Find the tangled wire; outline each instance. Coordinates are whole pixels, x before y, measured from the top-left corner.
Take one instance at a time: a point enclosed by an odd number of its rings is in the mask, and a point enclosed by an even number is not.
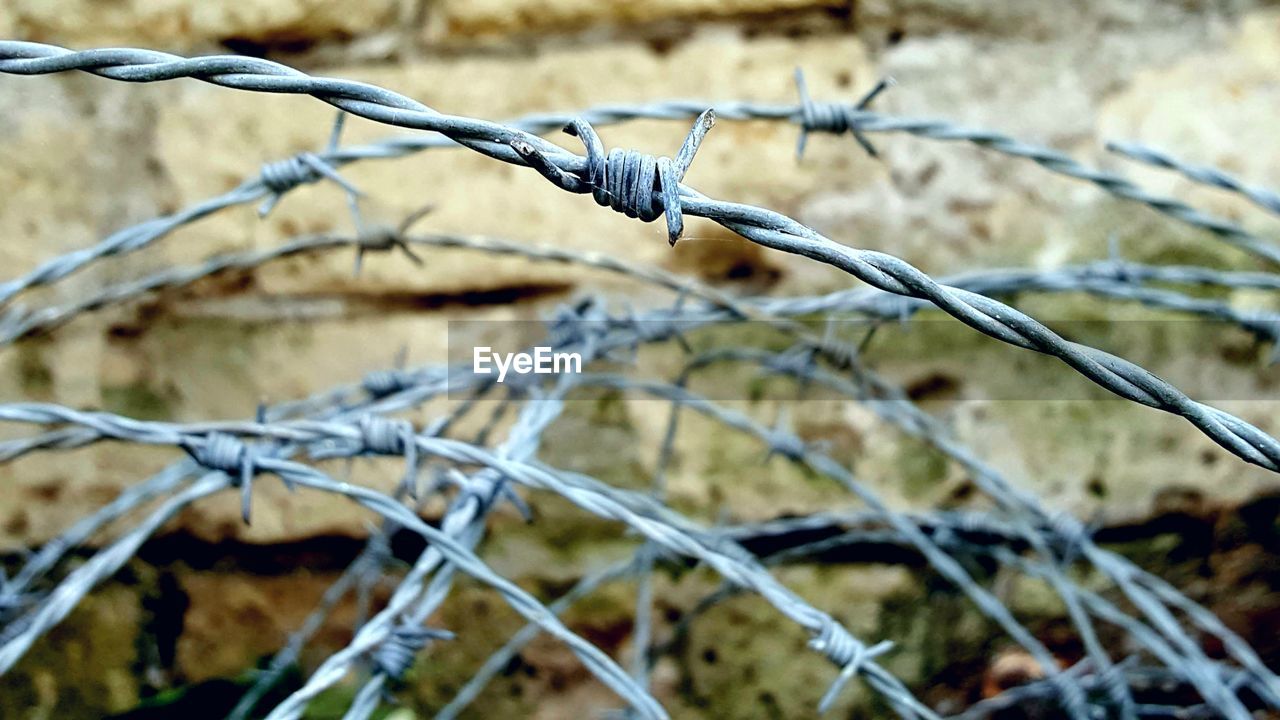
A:
[[[398,250],[414,261],[436,247],[586,266],[673,292],[672,303],[619,314],[603,299],[561,307],[547,324],[545,345],[582,356],[587,372],[502,384],[453,364],[380,369],[349,385],[259,410],[252,420],[187,423],[150,421],[50,404],[19,402],[0,405],[0,421],[35,429],[0,443],[0,461],[105,442],[155,446],[185,452],[171,467],[137,484],[27,557],[0,586],[0,674],[10,671],[35,643],[124,565],[180,511],[219,493],[238,491],[247,524],[258,478],[274,475],[291,490],[341,496],[383,518],[362,552],[235,707],[232,717],[249,718],[343,597],[386,577],[396,582],[390,598],[266,717],[298,719],[321,693],[355,673],[363,679],[345,718],[370,718],[421,657],[469,640],[467,627],[429,627],[462,573],[489,587],[530,623],[486,662],[437,716],[458,715],[537,633],[546,633],[563,643],[630,712],[649,719],[668,716],[651,688],[650,673],[665,649],[651,637],[652,577],[661,567],[704,566],[724,582],[681,620],[686,626],[736,593],[753,593],[809,635],[809,647],[838,668],[832,684],[815,701],[820,712],[832,708],[846,682],[858,677],[884,706],[905,719],[943,716],[884,666],[895,651],[894,638],[863,639],[777,579],[774,566],[820,562],[824,552],[869,544],[904,548],[915,554],[1033,659],[1040,678],[964,709],[962,717],[984,717],[1019,703],[1046,702],[1072,719],[1223,716],[1245,720],[1259,707],[1280,712],[1280,680],[1243,638],[1170,584],[1101,544],[1078,518],[1042,505],[861,360],[858,343],[811,331],[807,318],[855,317],[871,326],[933,307],[1004,343],[1053,356],[1118,397],[1183,417],[1240,460],[1280,472],[1280,441],[1229,413],[1200,403],[1134,363],[1063,338],[997,298],[1025,293],[1082,292],[1231,323],[1272,344],[1280,339],[1280,316],[1189,293],[1188,287],[1279,289],[1280,275],[1140,264],[1119,258],[1048,270],[1006,269],[935,280],[898,257],[837,244],[778,212],[708,198],[682,182],[716,118],[785,120],[800,127],[799,155],[809,132],[849,133],[872,155],[868,133],[900,131],[930,139],[966,141],[1039,164],[1202,228],[1268,262],[1280,261],[1280,250],[1233,225],[1045,148],[943,121],[891,117],[866,109],[887,81],[853,104],[816,103],[798,73],[799,106],[678,101],[533,116],[504,124],[446,115],[392,91],[351,81],[312,77],[267,60],[224,56],[189,59],[154,51],[121,49],[75,52],[36,43],[0,42],[0,73],[31,75],[80,70],[120,81],[149,82],[188,77],[240,90],[312,95],[341,109],[326,150],[272,162],[228,193],[112,234],[97,245],[54,258],[0,286],[0,346],[52,330],[82,314],[234,269],[254,268],[295,255],[350,249],[362,254]],[[685,213],[712,219],[751,241],[838,267],[872,287],[820,296],[738,297],[688,277],[595,254],[456,235],[411,235],[415,214],[396,229],[367,228],[359,216],[360,191],[336,171],[342,164],[458,145],[508,163],[530,166],[558,187],[645,222],[664,218],[670,244],[680,239]],[[690,379],[733,363],[865,405],[884,423],[928,446],[965,471],[993,508],[982,512],[901,513],[824,448],[806,441],[783,419],[772,426],[690,390]],[[684,413],[696,413],[856,497],[865,509],[710,528],[666,504],[663,482]],[[343,187],[356,222],[356,234],[297,237],[271,249],[222,256],[104,287],[69,303],[28,310],[13,303],[26,290],[53,284],[104,259],[142,250],[174,230],[232,206],[261,201],[264,215],[290,190],[325,179]],[[544,496],[558,497],[639,537],[631,558],[588,572],[563,596],[548,603],[493,570],[478,553],[494,508],[509,502],[524,514]],[[569,399],[600,388],[668,403],[671,413],[650,492],[627,490],[547,464],[538,455]],[[1047,583],[1059,598],[1084,651],[1080,661],[1066,668],[973,568],[984,563]],[[616,581],[636,584],[635,663],[630,671],[559,618],[570,605]],[[690,118],[695,124],[674,159],[616,147],[607,153],[595,126],[632,118]],[[721,346],[694,353],[685,336],[729,319],[762,322],[788,339],[790,350]],[[690,351],[675,379],[606,373],[594,367],[626,350],[669,343]],[[337,479],[319,467],[326,459],[399,457],[405,475],[392,493]],[[1117,151],[1248,197],[1265,209],[1276,210],[1275,194],[1155,151],[1123,145]],[[358,147],[338,147],[342,113],[430,133]],[[427,545],[403,573],[390,566],[387,547],[396,532],[416,533]],[[1140,691],[1158,681],[1186,684],[1193,701],[1140,702]],[[475,438],[461,437],[460,422],[495,394],[501,407]],[[124,518],[132,523],[71,570],[69,555]],[[445,397],[463,400],[421,426],[397,415]],[[584,156],[572,154],[536,135],[561,127],[582,141]],[[762,553],[751,550],[760,539],[816,533],[823,537]],[[425,521],[418,509],[433,496],[448,506],[437,525]],[[1072,579],[1086,569],[1107,581],[1106,589]],[[1099,623],[1123,636],[1123,643],[1103,642]],[[514,418],[501,440],[492,440],[506,411]],[[1224,652],[1211,658],[1202,639],[1211,636]]]

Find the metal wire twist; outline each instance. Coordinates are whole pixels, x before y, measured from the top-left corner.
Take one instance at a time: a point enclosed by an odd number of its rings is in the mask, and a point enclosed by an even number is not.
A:
[[[706,217],[766,247],[799,254],[830,264],[876,287],[895,294],[924,299],[976,329],[1009,344],[1055,356],[1092,381],[1121,397],[1185,418],[1220,445],[1246,461],[1280,473],[1280,441],[1233,415],[1192,400],[1172,385],[1121,358],[1065,340],[1034,319],[990,298],[940,284],[907,262],[887,254],[842,246],[785,216],[760,208],[710,200],[681,184],[680,212]],[[0,41],[0,73],[35,74],[82,70],[113,79],[143,83],[189,76],[226,87],[261,92],[309,94],[352,113],[379,122],[440,132],[467,147],[503,161],[522,163],[536,154],[549,164],[539,170],[546,176],[553,165],[561,180],[588,172],[591,162],[525,132],[490,122],[444,115],[406,97],[369,84],[310,76],[274,62],[255,58],[216,56],[192,59],[147,50],[119,49],[76,52],[44,44]],[[995,132],[957,133],[954,127],[932,121],[868,121],[860,129],[900,127],[931,137],[967,140],[1025,156],[1063,172],[1081,176],[1120,194],[1141,197],[1141,190],[1119,177],[1083,168],[1065,155],[1022,145]],[[669,239],[673,237],[672,208],[667,206]]]
[[[401,680],[414,662],[418,653],[426,647],[430,640],[451,640],[455,637],[452,632],[426,627],[410,625],[400,625],[395,628],[373,654],[373,661],[379,671],[396,680]]]
[[[1106,144],[1106,150],[1136,161],[1177,172],[1196,182],[1230,191],[1242,195],[1256,205],[1273,213],[1280,214],[1280,194],[1266,187],[1248,184],[1228,174],[1224,171],[1210,166],[1193,164],[1179,159],[1159,149],[1133,142],[1112,141]]]

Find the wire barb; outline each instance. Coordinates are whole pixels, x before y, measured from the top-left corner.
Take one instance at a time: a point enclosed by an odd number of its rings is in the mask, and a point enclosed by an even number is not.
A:
[[[518,140],[510,145],[528,164],[556,185],[571,192],[583,194],[590,192],[598,204],[649,223],[665,214],[670,245],[674,246],[683,234],[683,215],[681,210],[680,185],[706,134],[715,125],[715,111],[708,108],[698,116],[675,158],[656,157],[633,150],[615,148],[606,155],[598,134],[585,120],[575,119],[563,128],[565,132],[582,140],[586,149],[587,168],[583,178],[560,169],[528,141]]]
[[[876,97],[897,83],[892,77],[884,77],[855,104],[816,102],[810,96],[802,68],[796,67],[795,72],[795,82],[800,99],[800,132],[797,143],[796,155],[798,160],[803,159],[809,133],[818,131],[839,134],[848,132],[870,157],[879,158],[878,151],[858,126],[858,120]]]
[[[194,459],[201,465],[207,468],[224,472],[233,479],[241,491],[242,498],[241,505],[242,518],[246,525],[251,524],[250,509],[251,511],[252,481],[256,473],[257,454],[252,447],[237,437],[226,433],[215,432],[209,434],[201,444],[190,443],[184,446]]]
[[[380,455],[403,455],[405,459],[406,469],[400,485],[401,490],[407,492],[410,497],[416,500],[418,496],[417,480],[419,468],[419,458],[414,427],[409,421],[389,418],[379,415],[367,413],[360,417],[357,424],[360,430],[364,449],[371,454]]]
[[[258,208],[259,217],[266,217],[274,208],[287,192],[301,185],[327,178],[339,185],[345,192],[354,211],[358,199],[364,194],[339,174],[331,164],[316,154],[309,152],[303,152],[288,158],[263,164],[260,171],[260,181],[272,193]],[[337,114],[325,150],[326,155],[332,155],[337,151],[340,136],[345,123],[346,113],[340,110]]]
[[[433,640],[454,640],[455,634],[446,630],[405,623],[396,626],[373,652],[372,659],[376,669],[394,680],[402,680],[420,652]]]
[[[823,624],[819,633],[809,641],[809,647],[823,654],[841,669],[838,675],[821,699],[818,706],[819,714],[828,712],[846,683],[862,670],[866,662],[891,651],[895,643],[886,640],[869,647],[865,646],[855,638],[841,625],[833,620],[829,620]]]

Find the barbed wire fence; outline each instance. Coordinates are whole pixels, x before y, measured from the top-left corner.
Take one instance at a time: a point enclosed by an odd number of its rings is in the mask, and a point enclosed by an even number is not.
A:
[[[32,431],[0,443],[0,462],[103,442],[165,447],[187,456],[129,489],[34,552],[0,586],[0,674],[9,673],[35,643],[121,568],[179,512],[216,494],[239,491],[245,522],[251,521],[255,481],[273,475],[289,487],[341,496],[383,518],[360,553],[235,707],[231,717],[300,718],[322,692],[355,675],[361,683],[345,718],[370,718],[419,658],[468,641],[468,627],[429,627],[462,573],[490,588],[527,622],[436,715],[456,718],[539,632],[561,641],[632,716],[667,717],[651,686],[651,670],[675,645],[655,640],[652,575],[666,566],[703,565],[724,583],[680,620],[676,636],[733,594],[753,593],[809,635],[809,647],[839,669],[829,688],[812,702],[820,713],[831,708],[850,679],[859,678],[883,707],[906,719],[944,716],[885,667],[895,638],[862,638],[778,580],[772,568],[818,562],[833,549],[877,545],[908,549],[1038,664],[1038,679],[967,707],[958,717],[989,717],[1011,707],[1041,704],[1071,718],[1223,717],[1244,720],[1258,710],[1280,711],[1280,680],[1244,639],[1166,581],[1096,542],[1085,522],[1045,506],[954,437],[949,428],[861,360],[861,343],[834,330],[852,318],[866,331],[926,309],[937,309],[1004,343],[1052,356],[1118,397],[1185,418],[1229,453],[1273,472],[1280,471],[1280,441],[1241,419],[1193,399],[1139,365],[1067,339],[997,298],[1032,293],[1078,292],[1231,323],[1269,344],[1280,341],[1280,316],[1192,293],[1199,288],[1275,290],[1278,274],[1140,264],[1113,257],[1049,270],[1015,268],[977,272],[936,280],[893,255],[842,246],[779,212],[709,198],[681,181],[718,118],[784,121],[799,128],[797,155],[804,154],[808,132],[848,133],[869,154],[873,133],[902,132],[931,140],[962,141],[1034,163],[1199,228],[1269,264],[1280,262],[1280,247],[1233,224],[1050,149],[943,120],[902,118],[868,109],[888,81],[851,103],[817,103],[797,71],[797,105],[680,100],[532,115],[501,123],[448,115],[375,85],[308,75],[271,61],[235,56],[191,58],[138,49],[72,51],[43,44],[0,41],[0,74],[37,75],[78,70],[129,83],[191,78],[244,91],[310,95],[340,110],[326,149],[269,163],[229,192],[117,232],[91,247],[56,257],[0,286],[0,348],[55,329],[88,312],[297,255],[353,250],[357,274],[367,252],[398,252],[412,263],[438,247],[582,266],[627,277],[674,294],[670,304],[619,313],[607,297],[561,307],[547,323],[544,345],[581,354],[585,367],[655,344],[687,345],[685,335],[727,321],[760,321],[788,338],[789,351],[729,346],[690,354],[678,378],[656,378],[597,371],[499,383],[454,364],[388,368],[347,386],[260,409],[250,420],[185,423],[150,421],[44,403],[0,404],[0,420]],[[692,278],[609,256],[488,238],[412,233],[418,212],[394,228],[369,225],[360,214],[361,191],[338,173],[348,163],[460,147],[538,172],[556,186],[646,222],[663,218],[672,245],[681,238],[684,214],[708,218],[755,243],[837,267],[872,287],[806,297],[736,296]],[[783,417],[773,427],[690,389],[690,378],[725,364],[745,365],[865,406],[889,427],[932,448],[966,472],[992,509],[901,513],[822,447],[802,440]],[[686,413],[695,413],[850,493],[865,511],[825,512],[750,524],[705,526],[666,504],[663,477]],[[326,181],[344,189],[356,232],[294,237],[270,249],[222,255],[101,288],[68,303],[28,309],[16,298],[111,258],[143,250],[178,229],[236,205],[259,203],[263,215],[300,185]],[[488,566],[479,554],[494,508],[508,502],[523,514],[543,496],[560,496],[588,514],[616,522],[636,537],[634,556],[604,568],[582,568],[580,581],[560,598],[540,599]],[[541,444],[573,395],[601,388],[670,404],[670,416],[650,490],[627,490],[540,461]],[[1044,582],[1055,592],[1085,652],[1066,668],[973,568],[979,561]],[[388,600],[354,627],[351,638],[273,708],[258,707],[340,601],[386,577],[395,585]],[[628,662],[611,656],[559,619],[572,604],[618,581],[636,589],[635,656]],[[634,119],[695,121],[674,159],[605,146],[594,128]],[[1140,145],[1114,144],[1115,152],[1244,196],[1266,210],[1278,209],[1275,193]],[[328,459],[402,457],[405,476],[391,494],[333,477],[319,466]],[[361,146],[339,145],[344,114],[425,132]],[[406,570],[394,567],[387,547],[397,531],[419,535],[427,547]],[[466,399],[421,427],[398,415],[443,397]],[[499,402],[480,432],[464,438],[458,430],[486,399]],[[539,136],[563,128],[582,142],[584,155],[573,154]],[[1173,682],[1193,691],[1153,703],[1148,688]],[[444,498],[447,510],[435,525],[418,511],[430,497]],[[1085,587],[1076,579],[1085,568],[1108,581],[1109,588]],[[88,560],[59,575],[72,552],[88,551]],[[1210,657],[1202,638],[1211,636],[1224,652]],[[1101,626],[1124,637],[1123,644],[1104,641]],[[100,545],[90,542],[117,525],[121,531]]]

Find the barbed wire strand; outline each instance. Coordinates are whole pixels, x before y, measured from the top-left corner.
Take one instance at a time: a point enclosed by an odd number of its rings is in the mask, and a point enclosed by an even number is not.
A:
[[[1023,514],[1014,511],[1009,521],[1013,530],[1041,556],[1051,570],[1047,579],[1051,587],[1062,599],[1068,615],[1078,632],[1087,653],[1100,672],[1108,671],[1112,664],[1092,625],[1076,597],[1074,586],[1057,567],[1058,558],[1051,549],[1043,533],[1032,527]],[[758,363],[765,368],[788,374],[798,381],[807,385],[818,372],[809,360],[809,354],[800,356],[735,349],[722,349],[701,354],[690,360],[686,367],[686,373],[709,367],[726,360]],[[1059,669],[1045,648],[1028,648],[1047,674],[1052,675]],[[867,394],[854,383],[827,382],[828,385],[842,391],[847,396],[863,402],[868,400]],[[979,487],[998,505],[1007,510],[1015,510],[1012,504],[1002,496],[995,484],[978,482]],[[1121,710],[1121,718],[1132,718],[1132,698],[1127,695],[1115,699]],[[1078,708],[1070,708],[1071,703],[1082,705],[1082,699],[1068,694],[1063,696],[1069,710],[1076,712]],[[848,367],[861,379],[861,364],[852,361]],[[934,541],[933,535],[920,535]],[[956,583],[964,591],[964,584]],[[961,580],[972,583],[967,577]],[[956,581],[944,572],[948,579]],[[975,597],[975,603],[982,606]]]
[[[1010,484],[992,467],[952,439],[947,430],[921,410],[902,392],[864,367],[858,369],[860,385],[836,378],[815,368],[804,369],[807,379],[839,389],[852,396],[871,401],[866,404],[873,412],[910,435],[926,442],[967,469],[977,485],[998,504],[1013,511],[1021,510],[1053,530],[1055,535],[1077,547],[1095,566],[1114,581],[1137,606],[1155,622],[1168,637],[1201,664],[1208,662],[1195,640],[1182,631],[1172,617],[1142,585],[1147,583],[1160,585],[1167,601],[1185,611],[1199,627],[1223,641],[1232,657],[1254,674],[1259,689],[1273,706],[1280,707],[1280,680],[1239,636],[1228,629],[1212,614],[1157,578],[1136,567],[1128,560],[1098,547],[1077,521],[1063,513],[1050,513],[1041,508],[1034,496]],[[799,368],[794,363],[777,362],[766,353],[726,350],[721,353],[728,357],[753,358],[772,371],[795,374]]]
[[[1244,708],[1228,689],[1215,682],[1203,669],[1211,663],[1196,643],[1183,632],[1169,613],[1133,583],[1131,567],[1088,543],[1084,532],[1075,532],[1082,537],[1072,540],[1079,543],[1090,559],[1116,581],[1137,606],[1160,626],[1167,636],[1182,648],[1187,657],[1182,664],[1190,680],[1209,698],[1217,698],[1223,711],[1240,718]],[[843,467],[778,429],[765,429],[746,418],[675,386],[641,382],[619,377],[595,375],[582,382],[628,388],[665,397],[679,396],[683,405],[715,417],[719,422],[755,435],[768,444],[781,439],[801,461],[823,474],[836,479],[847,488],[853,489],[858,485]],[[1254,662],[1247,657],[1237,658],[1255,672],[1263,688],[1274,687],[1275,677],[1260,661]],[[962,579],[963,569],[953,577],[934,565],[941,573],[978,603],[986,591],[975,585],[967,587]],[[924,550],[931,542],[912,526],[906,535],[933,565],[933,559]],[[906,519],[880,509],[887,522],[900,532],[909,525]],[[998,602],[977,605],[984,613],[1007,614]],[[1050,516],[1060,527],[1067,527],[1065,515]],[[858,495],[872,507],[877,505]],[[945,566],[955,561],[940,560]],[[1006,625],[1005,630],[1018,639]]]
[[[397,247],[453,248],[524,257],[536,261],[579,264],[619,274],[707,300],[741,316],[783,322],[779,315],[799,315],[823,312],[856,312],[898,319],[933,306],[925,300],[905,298],[878,290],[845,290],[818,296],[739,300],[704,283],[656,268],[627,262],[598,252],[565,250],[547,246],[525,245],[496,238],[449,235],[421,235],[395,238],[394,244],[381,235],[361,236],[318,235],[293,238],[274,248],[214,256],[197,265],[169,267],[132,281],[106,286],[77,301],[11,315],[0,327],[0,345],[53,330],[85,312],[147,296],[157,291],[179,288],[228,271],[255,269],[272,262],[300,255],[352,247],[361,252],[384,252]],[[1207,317],[1240,326],[1268,343],[1280,339],[1280,312],[1240,309],[1228,302],[1194,297],[1169,289],[1138,286],[1138,281],[1189,284],[1235,289],[1280,289],[1280,275],[1144,265],[1116,259],[1046,270],[1012,268],[970,272],[941,279],[941,283],[994,298],[1028,292],[1082,292],[1102,297],[1138,302],[1151,307]]]
[[[477,545],[483,533],[487,515],[507,486],[502,476],[490,470],[481,472],[468,479],[463,496],[446,514],[441,523],[442,531],[454,536],[470,550]],[[500,458],[527,461],[536,453],[546,428],[559,417],[563,409],[562,394],[572,386],[572,375],[560,375],[555,391],[546,395],[537,395],[530,406],[532,412],[522,413],[509,433],[506,441],[494,451]],[[423,595],[405,595],[414,598],[406,605],[402,620],[415,627],[421,625],[444,601],[452,586],[455,566],[447,564],[442,566],[434,566],[435,574]],[[393,674],[380,667],[361,689],[346,716],[348,720],[365,720],[381,702],[383,686]],[[317,690],[324,688],[309,682],[298,694],[308,689]],[[643,684],[636,683],[637,687],[647,690]],[[487,428],[481,431],[487,435]]]
[[[901,131],[937,140],[966,140],[1012,156],[1030,158],[1050,170],[1090,182],[1125,199],[1136,200],[1172,216],[1228,238],[1239,238],[1245,245],[1263,248],[1258,254],[1272,259],[1277,251],[1237,226],[1197,211],[1175,200],[1151,195],[1123,178],[1087,167],[1058,153],[983,131],[965,130],[946,121],[894,118],[865,110],[867,103],[892,83],[883,80],[856,104],[818,103],[809,98],[802,74],[797,70],[796,81],[802,102],[798,105],[776,105],[739,101],[667,100],[644,104],[599,106],[572,113],[537,113],[510,120],[503,124],[534,134],[544,134],[579,119],[597,126],[637,119],[689,119],[714,106],[719,117],[728,119],[788,121],[801,127],[796,154],[802,156],[808,132],[850,133],[871,156],[877,154],[863,132]],[[359,191],[337,174],[336,167],[359,160],[400,158],[431,148],[458,147],[456,140],[436,135],[389,138],[363,146],[339,148],[337,142],[343,116],[341,112],[324,153],[300,153],[278,161],[265,163],[259,172],[228,193],[198,203],[169,216],[163,216],[117,232],[93,247],[54,258],[22,277],[0,285],[0,308],[23,290],[59,280],[97,260],[138,251],[180,227],[223,209],[266,199],[259,212],[264,216],[291,188],[328,178],[344,189],[357,227],[362,226],[358,204]],[[356,255],[357,275],[364,250]]]
[[[630,214],[650,218],[661,207],[674,238],[682,213],[706,217],[765,247],[802,255],[838,268],[874,286],[893,293],[926,299],[971,327],[1011,345],[1057,357],[1084,376],[1121,397],[1185,418],[1224,448],[1247,462],[1280,472],[1280,442],[1242,419],[1194,400],[1135,364],[1098,350],[1067,341],[1032,318],[985,296],[941,285],[909,263],[888,254],[839,245],[784,215],[753,206],[711,200],[682,184],[673,188],[668,170],[660,181],[656,166],[644,165],[652,157],[626,154],[614,155],[618,163],[639,163],[652,170],[627,176],[631,185],[610,190],[609,202]],[[576,192],[603,192],[609,163],[602,146],[584,122],[573,126],[588,148],[588,157],[575,155],[536,136],[491,122],[441,114],[402,95],[369,84],[311,76],[267,60],[233,56],[211,56],[194,59],[139,49],[114,49],[77,52],[38,43],[2,41],[0,51],[0,72],[30,75],[82,70],[110,79],[134,82],[150,82],[188,77],[231,88],[258,92],[308,94],[346,111],[374,121],[442,133],[469,148],[505,162],[531,165],[558,186]],[[990,133],[969,140],[999,145],[1001,137]],[[653,192],[641,189],[645,177],[653,181]],[[955,133],[949,127],[940,137]],[[700,127],[709,127],[709,115]]]
[[[697,204],[702,199],[694,193],[692,205],[684,195],[691,193],[681,185],[677,191],[678,175],[683,174],[683,168],[687,168],[697,144],[694,134],[690,136],[692,143],[687,142],[678,165],[679,171],[672,175],[670,170],[665,168],[660,160],[653,165],[654,196],[646,198],[645,183],[641,182],[636,186],[626,185],[620,186],[611,191],[605,188],[605,173],[599,169],[608,170],[608,165],[603,157],[603,149],[597,144],[593,149],[589,129],[579,124],[576,131],[588,144],[588,165],[580,168],[565,168],[559,163],[552,161],[553,155],[547,155],[545,150],[521,137],[505,142],[518,158],[525,160],[550,177],[560,186],[578,191],[597,193],[597,201],[611,206],[615,209],[630,214],[634,214],[642,219],[654,219],[663,212],[667,216],[669,231],[673,240],[678,237],[681,220],[680,216],[681,210],[686,210],[693,214],[697,214]],[[617,156],[616,162],[611,155],[607,163],[616,163],[619,168],[628,163],[640,163],[642,176],[647,171],[645,163],[650,162],[647,157],[633,154],[623,154]],[[146,432],[155,434],[147,436],[146,442],[157,444],[168,444],[173,437],[168,427],[146,428]],[[287,433],[281,434],[278,428],[265,433],[265,436],[275,439],[290,441],[305,441],[304,437]],[[412,403],[419,395],[414,391],[403,396],[395,398],[386,403],[387,407],[394,404]],[[464,138],[466,144],[474,149],[485,149],[484,141],[473,138]],[[253,469],[252,464],[246,461],[245,474],[241,479],[241,487],[247,492],[249,471]],[[1180,602],[1191,603],[1179,606],[1184,609],[1199,607],[1174,591]],[[710,122],[701,122],[694,128],[704,133],[710,126]],[[1188,609],[1188,614],[1195,623],[1207,623],[1203,618],[1197,619],[1194,611]],[[179,443],[186,441],[189,428],[184,428]],[[770,444],[780,442],[777,431],[769,440]],[[795,229],[782,222],[781,231],[791,231]],[[783,454],[794,453],[794,448],[784,447]],[[899,278],[889,276],[890,280],[901,283]],[[206,434],[219,432],[205,428]],[[817,640],[820,645],[823,641],[825,636],[820,636]],[[1217,618],[1204,611],[1214,622]],[[1173,590],[1169,586],[1163,586],[1161,590]],[[437,390],[442,386],[437,382],[434,386]],[[572,486],[582,488],[582,482]],[[130,427],[131,430],[140,430],[140,427]],[[795,236],[805,239],[802,233]],[[894,702],[892,692],[889,701]],[[677,527],[667,524],[668,529]],[[103,418],[97,418],[96,421],[103,422]],[[875,270],[883,269],[872,265]],[[372,388],[366,388],[373,395]],[[620,173],[614,172],[615,179]],[[362,102],[359,98],[352,102]],[[850,130],[858,129],[850,125]],[[640,340],[646,339],[642,333]],[[728,218],[732,224],[733,216]],[[905,706],[898,704],[900,710]],[[371,407],[377,407],[376,401]],[[374,398],[381,403],[381,398]],[[1144,607],[1144,612],[1151,612]],[[772,228],[765,227],[766,232]],[[821,631],[825,634],[828,628]],[[500,153],[504,150],[494,150]],[[751,215],[751,211],[744,214]],[[874,651],[875,647],[868,650]],[[397,377],[396,382],[401,381]],[[989,334],[994,334],[985,330]],[[1139,604],[1135,599],[1135,604]]]
[[[1195,182],[1225,190],[1241,195],[1259,207],[1276,214],[1280,214],[1280,194],[1266,187],[1248,184],[1215,167],[1189,163],[1157,148],[1135,142],[1111,141],[1106,143],[1107,150],[1132,160],[1165,169],[1172,170]]]
[[[673,552],[699,559],[735,583],[752,589],[782,613],[814,634],[813,648],[830,656],[833,662],[861,675],[901,712],[936,717],[930,710],[913,697],[898,680],[857,649],[862,646],[826,613],[816,610],[749,560],[751,556],[736,546],[726,547],[723,541],[709,543],[709,536],[644,495],[615,489],[586,477],[503,458],[466,442],[417,434],[414,441],[419,456],[432,456],[458,463],[490,467],[505,478],[531,488],[548,490],[600,516],[617,520]],[[295,443],[327,442],[324,457],[368,453],[401,455],[388,446],[375,443],[370,446],[359,423],[305,420],[270,424],[236,422],[183,424],[142,421],[100,412],[84,412],[47,404],[23,403],[0,406],[0,419],[13,422],[66,422],[86,424],[110,437],[140,444],[203,447],[207,438],[229,439],[236,435]],[[254,458],[253,470],[272,473],[299,485],[315,471],[298,463],[273,457]],[[358,495],[370,491],[340,483],[340,488]],[[273,720],[291,716],[278,707]],[[239,455],[230,467],[241,468],[244,455]],[[860,662],[851,662],[856,655],[863,655]]]
[[[824,454],[806,446],[795,435],[780,428],[768,429],[759,425],[746,416],[716,405],[676,384],[646,382],[617,376],[592,374],[578,377],[582,384],[635,390],[669,399],[678,398],[681,406],[711,415],[720,423],[756,437],[770,450],[832,479],[880,515],[898,531],[904,534],[938,572],[966,595],[982,613],[992,619],[1013,639],[1035,657],[1047,673],[1056,672],[1056,663],[1046,648],[988,591],[973,581],[966,570],[916,527],[889,509],[879,497],[844,468]],[[1065,710],[1074,717],[1089,717],[1086,710],[1071,694],[1064,693]]]

